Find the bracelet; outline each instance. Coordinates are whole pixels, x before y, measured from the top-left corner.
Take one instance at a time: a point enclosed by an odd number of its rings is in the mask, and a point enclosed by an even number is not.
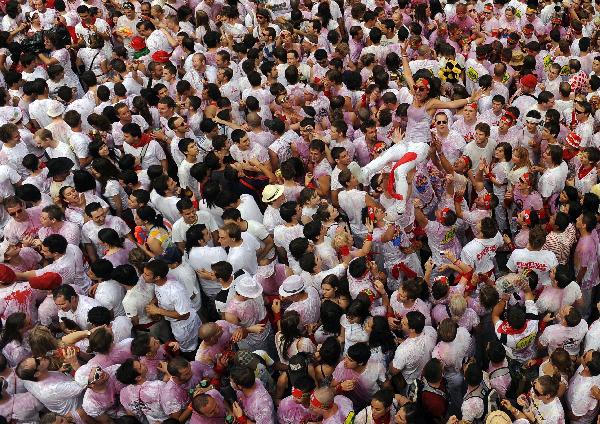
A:
[[[370,232],[369,235],[368,233],[365,239],[365,241],[371,241],[373,240],[373,236]]]

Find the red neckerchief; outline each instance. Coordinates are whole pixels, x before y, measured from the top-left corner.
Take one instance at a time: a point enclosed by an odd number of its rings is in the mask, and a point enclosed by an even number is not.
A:
[[[140,138],[138,142],[134,143],[130,143],[131,146],[135,148],[139,148],[149,144],[152,139],[152,138],[149,134],[145,133],[143,133]]]
[[[527,326],[527,324],[526,324],[520,329],[514,329],[509,325],[507,321],[502,321],[501,325],[499,326],[498,331],[499,332],[503,334],[511,335],[520,334],[526,330]]]
[[[374,424],[389,424],[391,418],[389,410],[386,414],[378,419],[374,417],[373,416],[373,420]]]
[[[593,169],[591,166],[587,168],[581,167],[580,167],[578,171],[578,176],[579,180],[581,180],[587,176]]]
[[[92,17],[92,22],[89,24],[88,24],[83,21],[81,23],[84,28],[89,29],[90,27],[95,25],[96,18],[94,17]]]
[[[387,188],[388,194],[393,198],[398,200],[402,200],[403,196],[395,192],[395,170],[401,165],[416,159],[417,157],[416,153],[412,152],[408,152],[393,166],[389,176]]]

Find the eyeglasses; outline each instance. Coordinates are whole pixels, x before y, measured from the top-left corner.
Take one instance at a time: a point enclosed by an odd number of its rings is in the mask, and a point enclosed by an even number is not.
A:
[[[449,122],[444,120],[438,120],[440,121],[436,121],[437,126],[438,125],[446,124]]]
[[[9,212],[10,217],[11,216],[15,216],[23,212],[23,209],[22,208],[15,211],[11,212]]]

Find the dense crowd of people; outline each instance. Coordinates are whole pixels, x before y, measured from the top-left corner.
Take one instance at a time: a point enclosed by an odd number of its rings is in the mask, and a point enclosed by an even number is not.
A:
[[[600,225],[600,131],[600,0],[260,0],[131,0],[5,0],[0,3],[0,423],[160,424],[253,424],[600,423]]]

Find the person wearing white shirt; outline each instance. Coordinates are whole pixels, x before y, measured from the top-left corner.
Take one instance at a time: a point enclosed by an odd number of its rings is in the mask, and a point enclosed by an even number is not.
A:
[[[415,380],[420,377],[422,371],[427,362],[431,359],[431,355],[437,341],[437,333],[435,329],[429,326],[425,326],[425,317],[421,312],[415,311],[410,311],[401,319],[402,331],[409,336],[398,347],[396,351],[390,367],[392,374],[396,374],[401,372],[408,386]]]
[[[146,47],[150,50],[150,55],[160,50],[168,52],[172,51],[171,45],[168,38],[166,30],[159,30],[155,28],[154,24],[148,21],[141,21],[136,25],[138,33],[142,36],[146,38]]]
[[[575,307],[568,305],[561,307],[557,317],[560,323],[551,325],[545,328],[539,339],[539,344],[548,349],[548,353],[552,354],[556,348],[564,348],[571,356],[578,356],[580,351],[580,346],[588,330],[588,326],[586,321],[582,319],[581,315]]]
[[[177,201],[176,206],[181,217],[174,222],[171,235],[173,242],[179,247],[182,252],[185,250],[187,238],[186,235],[187,230],[192,226],[197,224],[201,224],[205,226],[210,236],[212,236],[212,240],[216,241],[218,238],[218,225],[211,213],[206,210],[196,210],[192,202],[189,198],[182,198]]]
[[[588,349],[582,357],[580,365],[571,379],[569,383],[566,399],[566,403],[574,419],[571,420],[572,423],[583,424],[591,424],[597,416],[599,407],[598,400],[598,386],[600,386],[600,352]]]
[[[143,170],[147,170],[152,165],[161,165],[166,173],[167,169],[167,159],[164,150],[156,140],[152,139],[146,134],[142,134],[142,129],[137,123],[134,122],[123,125],[122,130],[124,142],[123,147],[125,153],[133,155],[136,160]]]
[[[549,205],[552,212],[556,207],[553,202],[565,186],[568,172],[568,166],[563,160],[563,151],[561,147],[557,145],[549,145],[547,150],[544,151],[542,155],[543,162],[546,167],[545,169],[541,168],[543,172],[538,181],[538,191],[544,200],[545,203]]]
[[[194,224],[189,227],[185,233],[185,239],[188,262],[195,271],[210,271],[213,264],[227,260],[227,253],[223,247],[211,247],[207,245],[211,237],[204,224]],[[200,277],[200,283],[205,294],[213,301],[217,295],[222,289],[222,285],[216,280]]]
[[[20,362],[16,369],[16,375],[22,380],[26,391],[30,393],[45,406],[48,410],[61,416],[70,415],[77,419],[75,420],[82,422],[78,414],[77,410],[81,407],[84,394],[86,388],[78,384],[70,375],[57,371],[49,371],[50,361],[47,357],[38,358],[30,357]],[[75,370],[80,366],[76,356],[67,361]]]
[[[111,278],[114,267],[112,263],[105,259],[101,259],[91,264],[89,274],[91,279],[100,281],[95,286],[94,299],[98,301],[104,307],[109,310],[113,317],[123,317],[125,313],[122,302],[125,294],[125,289],[116,281]],[[130,320],[126,318],[127,322]]]
[[[258,267],[257,252],[260,248],[260,242],[253,236],[247,232],[242,233],[241,229],[235,223],[227,223],[219,231],[219,245],[229,248],[227,260],[233,267],[233,272],[240,270],[245,270],[251,275],[256,274]]]
[[[262,223],[252,220],[242,220],[240,210],[231,208],[224,211],[223,218],[225,224],[232,223],[238,226],[243,233],[247,233],[253,236],[260,244],[260,248],[257,252],[257,258],[259,261],[264,258],[273,259],[275,255],[273,238]]]
[[[67,284],[64,284],[53,291],[53,298],[58,310],[58,316],[60,321],[61,328],[66,328],[64,323],[62,322],[62,318],[68,319],[76,323],[82,330],[86,330],[89,326],[88,317],[89,310],[97,306],[102,306],[97,300],[83,295],[78,295],[73,287]]]
[[[196,311],[194,310],[190,301],[190,295],[185,287],[180,283],[167,279],[169,268],[165,262],[159,259],[155,259],[144,266],[143,278],[146,283],[154,285],[157,305],[151,303],[146,306],[146,312],[151,315],[159,315],[164,317],[170,323],[173,334],[180,347],[183,354],[193,354],[198,346],[198,330],[201,323],[200,319]]]

